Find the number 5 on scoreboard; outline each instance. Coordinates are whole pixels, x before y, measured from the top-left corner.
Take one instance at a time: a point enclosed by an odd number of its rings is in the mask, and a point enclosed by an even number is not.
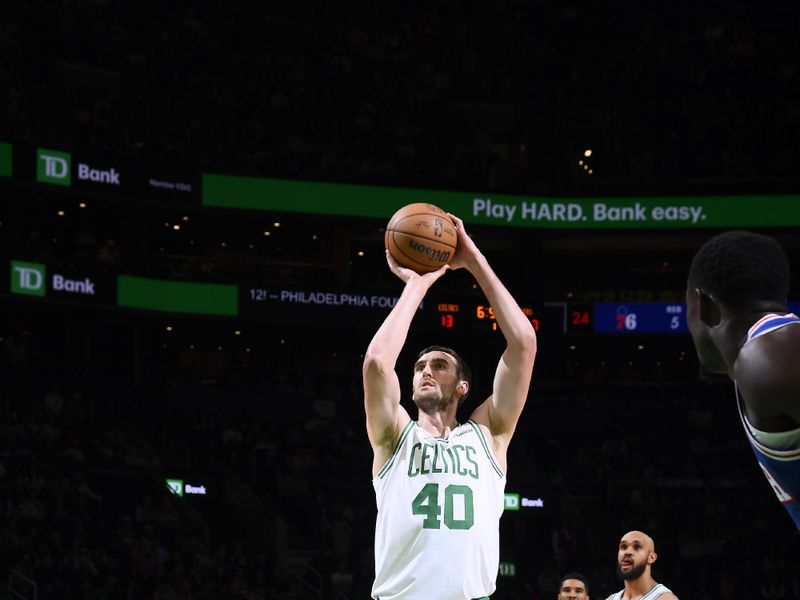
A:
[[[467,486],[451,484],[444,489],[444,522],[447,528],[453,530],[463,530],[470,529],[474,523],[474,510],[472,489]],[[423,529],[440,529],[441,506],[439,502],[439,484],[433,483],[427,483],[412,501],[412,514],[424,516]],[[463,518],[455,518],[455,504],[463,504]]]

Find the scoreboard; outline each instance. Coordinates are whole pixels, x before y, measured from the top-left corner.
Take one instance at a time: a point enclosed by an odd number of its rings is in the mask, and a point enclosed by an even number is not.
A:
[[[494,308],[487,303],[439,302],[435,305],[439,316],[439,323],[443,329],[459,329],[465,324],[470,325],[473,329],[489,331],[498,331],[499,329]],[[532,304],[519,307],[532,324],[535,330],[539,331],[541,324],[539,315],[541,311],[535,310]]]
[[[595,308],[595,333],[689,333],[686,318],[686,305],[681,303],[596,303]]]
[[[643,334],[688,333],[686,314],[687,308],[685,303],[598,303],[594,305],[594,333]],[[800,310],[800,302],[789,302],[788,311],[797,314]]]
[[[28,260],[0,260],[0,295],[87,306],[136,308],[156,311],[230,316],[310,329],[327,328],[359,328],[376,329],[399,300],[401,289],[370,286],[297,287],[273,283],[261,285],[195,283],[152,279],[68,269]],[[608,302],[602,303],[544,302],[539,298],[521,295],[518,299],[521,311],[541,336],[588,336],[599,334],[688,334],[687,306],[680,302]],[[487,334],[487,340],[502,339],[496,311],[480,292],[451,295],[434,293],[419,304],[414,325],[456,334],[471,331]],[[788,311],[800,315],[800,302],[788,302]]]
[[[244,286],[239,288],[239,315],[288,324],[312,326],[326,325],[331,326],[367,328],[376,329],[399,300],[399,290],[389,294],[366,289],[356,290],[296,288],[279,286]],[[500,329],[494,307],[477,294],[470,298],[439,296],[435,294],[422,300],[414,319],[415,327],[425,327],[455,334],[470,331],[500,336]],[[555,310],[533,299],[521,300],[520,309],[536,330],[559,334],[563,333],[565,319],[562,315],[567,306],[560,302]]]

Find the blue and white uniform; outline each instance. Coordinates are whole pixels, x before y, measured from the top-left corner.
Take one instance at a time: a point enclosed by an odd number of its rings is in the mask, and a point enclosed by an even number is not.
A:
[[[784,432],[774,433],[760,431],[753,427],[747,419],[737,386],[736,390],[739,413],[749,441],[761,468],[779,500],[787,510],[797,526],[800,530],[800,503],[797,498],[800,494],[800,428]],[[786,314],[770,314],[763,317],[752,326],[748,332],[746,344],[756,338],[792,324],[800,324],[800,318],[793,313]]]

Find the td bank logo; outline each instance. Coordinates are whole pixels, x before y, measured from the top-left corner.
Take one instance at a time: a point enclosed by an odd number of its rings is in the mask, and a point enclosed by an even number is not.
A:
[[[11,260],[11,289],[12,293],[43,297],[45,294],[45,274],[46,270],[44,264],[15,261]]]
[[[517,493],[505,493],[504,498],[504,510],[511,511],[516,511],[520,510],[520,495]]]
[[[66,186],[71,186],[71,157],[70,153],[46,149],[37,148],[37,181],[43,183]]]
[[[183,480],[177,479],[166,479],[166,485],[169,490],[174,494],[180,497],[184,496],[184,489]]]

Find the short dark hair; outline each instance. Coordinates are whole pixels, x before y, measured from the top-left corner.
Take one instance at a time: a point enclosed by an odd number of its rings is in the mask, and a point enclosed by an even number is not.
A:
[[[769,301],[785,305],[788,298],[790,271],[787,257],[780,245],[772,237],[745,231],[730,231],[712,237],[695,254],[689,270],[688,285],[690,289],[698,288],[714,297],[725,306],[735,310],[748,309],[758,302]]]
[[[580,573],[576,572],[571,572],[562,576],[559,586],[559,591],[563,586],[564,582],[569,579],[578,580],[582,582],[585,588],[586,593],[589,594],[589,585],[588,580],[585,576]]]
[[[427,347],[420,351],[417,357],[417,360],[429,352],[438,351],[451,355],[456,361],[457,371],[457,376],[468,383],[468,391],[459,400],[459,406],[465,399],[471,389],[472,378],[471,371],[468,365],[460,355],[454,350],[448,347],[437,345],[433,345]]]

